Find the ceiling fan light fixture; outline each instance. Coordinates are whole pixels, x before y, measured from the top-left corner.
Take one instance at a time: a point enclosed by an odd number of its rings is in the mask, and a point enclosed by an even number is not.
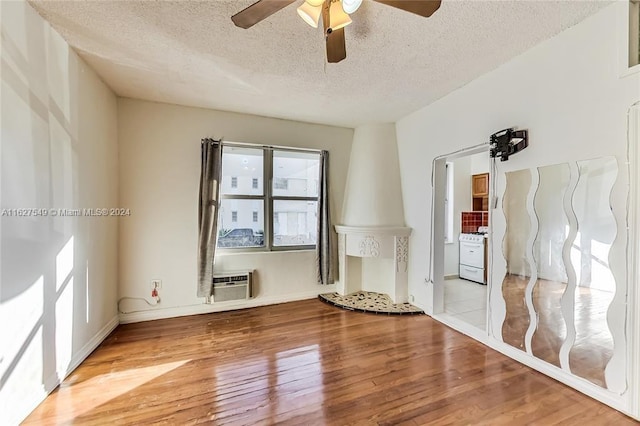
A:
[[[344,27],[352,23],[352,21],[348,14],[344,11],[340,0],[332,1],[329,12],[330,17],[329,22],[330,20],[329,28],[334,31]]]
[[[345,13],[350,14],[354,13],[361,5],[363,0],[342,0],[342,7]]]
[[[300,17],[308,24],[314,28],[318,27],[319,20],[322,10],[321,3],[317,6],[313,6],[306,0],[302,5],[297,8],[297,11]]]
[[[311,6],[315,6],[313,7],[320,6],[324,3],[324,0],[305,0],[305,3],[309,4]]]

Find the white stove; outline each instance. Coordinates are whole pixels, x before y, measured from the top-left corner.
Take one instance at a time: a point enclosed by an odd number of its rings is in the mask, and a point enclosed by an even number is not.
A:
[[[482,284],[486,284],[485,257],[486,252],[485,247],[488,229],[488,227],[479,227],[477,233],[461,233],[459,237],[459,246],[460,250],[459,263],[459,277]]]
[[[486,234],[476,233],[461,233],[459,237],[459,241],[471,242],[476,243],[483,243],[485,238],[486,238]]]

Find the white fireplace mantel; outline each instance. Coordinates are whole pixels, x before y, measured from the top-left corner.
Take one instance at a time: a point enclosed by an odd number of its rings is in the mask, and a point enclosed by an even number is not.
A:
[[[338,249],[340,281],[337,288],[338,292],[343,295],[362,290],[367,291],[376,291],[388,294],[395,303],[406,303],[408,298],[408,277],[407,273],[409,238],[412,228],[402,227],[364,226],[352,226],[338,225],[334,227],[338,235]],[[387,270],[374,276],[363,276],[363,270],[361,260],[365,258],[389,259]],[[351,259],[358,258],[358,265]]]

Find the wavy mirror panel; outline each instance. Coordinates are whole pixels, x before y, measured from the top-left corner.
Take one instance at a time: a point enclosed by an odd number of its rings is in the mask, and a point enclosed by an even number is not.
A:
[[[532,291],[532,299],[538,322],[531,343],[533,355],[561,368],[560,357],[560,350],[567,336],[567,327],[561,308],[562,299],[567,287],[568,279],[563,260],[563,248],[569,232],[569,221],[564,209],[564,203],[571,177],[570,166],[566,163],[537,168],[539,180],[534,200],[534,210],[539,225],[533,248],[533,253],[537,274],[537,279]]]
[[[569,353],[569,365],[572,373],[584,378],[602,387],[606,387],[604,372],[607,364],[613,354],[614,346],[613,338],[607,322],[607,311],[616,292],[616,283],[609,266],[609,253],[617,232],[617,225],[611,209],[609,198],[618,173],[617,162],[613,156],[586,161],[578,162],[579,177],[572,199],[572,206],[578,222],[577,232],[571,248],[571,262],[576,274],[576,285],[574,310],[575,342]]]
[[[605,157],[569,164],[561,164],[506,173],[506,187],[503,199],[506,228],[502,249],[506,262],[506,273],[501,287],[506,309],[502,331],[503,341],[549,363],[606,388],[605,371],[614,353],[614,340],[607,319],[608,311],[616,295],[616,281],[609,265],[610,250],[617,235],[617,223],[612,211],[610,199],[618,173],[618,166],[615,157]]]
[[[531,228],[531,219],[527,207],[527,199],[532,183],[532,175],[529,169],[506,173],[506,186],[503,201],[503,209],[506,220],[506,229],[502,247],[507,265],[507,273],[502,284],[502,292],[506,306],[506,314],[502,329],[503,341],[521,350],[525,351],[525,335],[529,326],[530,318],[525,296],[526,288],[530,280],[532,266],[529,261],[527,244]]]

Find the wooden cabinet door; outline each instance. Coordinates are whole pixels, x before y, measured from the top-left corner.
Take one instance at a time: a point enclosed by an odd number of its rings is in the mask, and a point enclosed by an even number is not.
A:
[[[489,190],[489,176],[488,172],[483,174],[473,175],[472,178],[472,197],[479,197],[488,196]]]

